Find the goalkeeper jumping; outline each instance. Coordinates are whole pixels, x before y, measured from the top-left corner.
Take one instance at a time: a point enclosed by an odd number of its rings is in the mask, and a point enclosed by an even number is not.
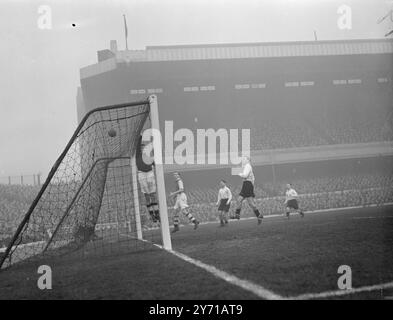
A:
[[[147,210],[153,223],[158,223],[160,220],[159,209],[157,201],[156,192],[156,186],[155,175],[153,170],[154,166],[154,159],[150,156],[148,152],[151,146],[151,142],[145,146],[142,142],[142,136],[140,136],[137,146],[135,160],[136,158],[136,165],[138,172],[138,179],[140,186],[141,190],[145,197]]]

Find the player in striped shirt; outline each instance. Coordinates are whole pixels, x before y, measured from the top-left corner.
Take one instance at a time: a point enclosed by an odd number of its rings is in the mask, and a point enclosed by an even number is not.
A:
[[[289,220],[290,212],[293,211],[297,212],[302,216],[300,217],[305,217],[303,212],[299,207],[297,199],[298,195],[298,194],[289,182],[286,186],[286,192],[285,194],[286,198],[285,202],[286,210],[286,215]]]
[[[183,213],[194,225],[194,230],[198,228],[199,222],[192,214],[187,203],[187,197],[184,190],[184,185],[179,173],[174,171],[174,177],[176,182],[176,186],[177,190],[171,193],[169,197],[176,197],[176,202],[174,207],[175,211],[174,218],[173,216],[174,222],[174,228],[172,231],[172,233],[179,231],[179,211]]]
[[[228,224],[228,214],[232,198],[232,194],[230,190],[226,185],[226,181],[222,180],[220,182],[220,188],[219,190],[217,203],[218,207],[220,222],[220,226],[222,227],[226,225],[224,224]]]
[[[255,200],[254,187],[255,179],[249,157],[243,157],[242,162],[242,172],[238,175],[243,178],[243,182],[241,191],[239,195],[238,204],[235,214],[235,218],[239,220],[243,201],[246,200],[253,211],[258,220],[258,224],[261,224],[263,217],[260,213],[256,206]]]

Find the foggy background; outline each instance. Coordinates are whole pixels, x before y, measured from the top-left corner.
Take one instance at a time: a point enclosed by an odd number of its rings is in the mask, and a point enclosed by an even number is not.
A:
[[[383,38],[392,24],[388,18],[383,24],[377,24],[377,20],[386,14],[393,6],[392,1],[378,0],[349,0],[345,1],[327,0],[241,0],[236,1],[200,0],[177,1],[173,0],[99,0],[91,1],[83,0],[21,1],[1,0],[0,6],[0,176],[40,173],[46,175],[71,136],[77,124],[76,109],[76,88],[80,85],[79,68],[97,62],[96,51],[107,48],[111,39],[118,40],[119,51],[125,49],[123,14],[127,16],[129,49],[142,49],[151,45],[211,44],[222,43],[304,41],[314,41],[314,29],[319,40],[333,40]],[[338,7],[345,4],[352,8],[352,30],[341,30],[337,27]],[[42,30],[37,27],[38,9],[40,5],[49,5],[52,10],[52,30]]]

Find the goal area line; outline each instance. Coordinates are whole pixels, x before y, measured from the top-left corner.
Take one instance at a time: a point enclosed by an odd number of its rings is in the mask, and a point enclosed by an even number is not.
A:
[[[284,296],[276,293],[248,280],[241,279],[225,271],[219,269],[212,265],[210,265],[181,253],[174,250],[166,250],[160,245],[156,244],[144,239],[140,241],[151,243],[155,246],[170,253],[182,260],[192,264],[206,271],[216,277],[226,282],[241,288],[252,293],[261,299],[272,300],[306,300],[330,298],[338,297],[360,293],[393,288],[393,282],[364,286],[356,288],[341,290],[333,290],[316,293],[308,293],[290,296]],[[305,212],[310,214],[315,213],[327,213],[341,211],[349,211],[355,209],[364,209],[372,207],[387,206],[393,205],[393,203],[385,203],[380,205],[356,206],[340,208],[336,208],[316,210]],[[266,215],[265,218],[271,218],[283,216],[282,214],[274,214],[270,215]],[[209,221],[200,224],[202,225],[219,223],[216,221]],[[248,217],[239,221],[252,220],[256,217]]]
[[[316,299],[331,298],[360,293],[393,288],[393,282],[359,287],[350,289],[338,290],[333,290],[316,293],[308,293],[291,296],[284,296],[267,289],[262,286],[248,280],[242,279],[225,271],[219,269],[212,265],[210,265],[181,253],[174,250],[166,250],[161,245],[153,243],[147,240],[143,239],[141,241],[149,243],[175,256],[184,261],[194,265],[204,270],[213,275],[213,276],[233,285],[252,293],[259,298],[267,300],[309,300]]]
[[[207,264],[199,260],[190,257],[174,250],[166,250],[160,245],[152,243],[154,246],[166,251],[182,260],[194,265],[206,271],[216,277],[226,282],[241,288],[252,293],[261,299],[272,300],[309,300],[316,299],[331,298],[360,293],[393,288],[393,282],[359,287],[350,289],[338,290],[333,290],[316,293],[308,293],[286,297],[267,289],[262,286],[248,280],[241,279],[236,276],[219,269],[212,265]],[[142,239],[142,241],[151,243],[150,241]]]
[[[174,250],[167,250],[160,245],[152,243],[155,246],[169,253],[186,262],[194,265],[206,271],[211,274],[215,277],[220,279],[226,282],[241,288],[252,293],[258,297],[262,299],[271,300],[283,300],[283,297],[259,285],[254,283],[247,280],[241,279],[231,274],[219,269],[214,266],[210,265],[181,253]],[[151,243],[150,241],[142,239],[141,241]]]
[[[377,291],[375,290],[380,290],[393,288],[393,282],[386,283],[366,286],[355,288],[349,289],[337,290],[327,291],[319,293],[308,293],[290,297],[285,299],[292,300],[306,300],[326,298],[331,298],[359,293]]]

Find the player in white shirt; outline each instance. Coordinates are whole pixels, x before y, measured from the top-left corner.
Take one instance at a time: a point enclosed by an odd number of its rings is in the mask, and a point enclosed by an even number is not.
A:
[[[289,182],[286,186],[286,192],[285,194],[286,198],[285,202],[286,210],[286,215],[289,220],[290,212],[293,211],[297,212],[302,216],[300,217],[305,217],[303,212],[299,207],[297,199],[298,195],[298,194]]]
[[[218,208],[220,220],[220,226],[222,227],[226,225],[224,224],[228,224],[228,214],[232,198],[232,194],[230,190],[226,185],[226,181],[222,180],[220,182],[220,187],[218,195],[217,203],[215,204],[219,207]]]
[[[242,172],[238,175],[243,178],[243,182],[241,191],[239,195],[238,202],[238,206],[236,210],[235,217],[236,219],[240,219],[240,214],[242,206],[243,201],[246,200],[253,211],[258,220],[258,224],[261,224],[263,216],[259,211],[256,206],[255,200],[254,187],[255,179],[249,157],[243,157],[242,162]]]
[[[180,230],[179,227],[179,211],[181,212],[189,218],[190,222],[194,223],[194,230],[198,228],[199,222],[192,214],[189,209],[189,207],[187,203],[187,197],[184,191],[184,185],[179,173],[178,172],[174,172],[174,177],[176,182],[176,186],[177,190],[176,191],[171,193],[170,196],[172,197],[176,197],[176,202],[174,207],[175,211],[174,218],[173,216],[174,222],[174,228],[171,233],[174,233]]]

